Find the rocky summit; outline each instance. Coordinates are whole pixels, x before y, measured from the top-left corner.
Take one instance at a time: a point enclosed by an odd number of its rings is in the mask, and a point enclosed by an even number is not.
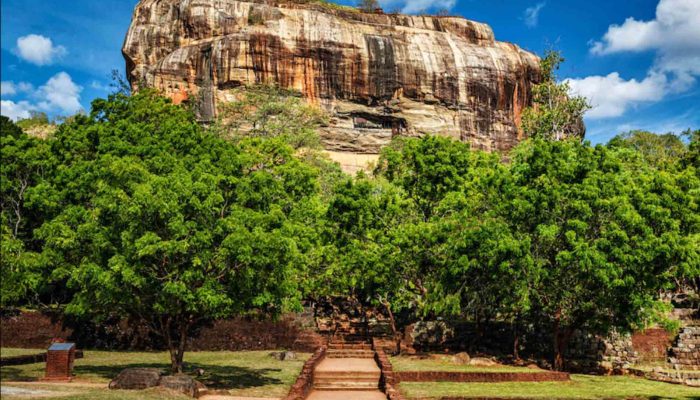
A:
[[[331,123],[320,132],[326,149],[335,153],[375,154],[396,135],[436,134],[453,137],[485,150],[508,150],[522,138],[517,126],[523,109],[531,104],[531,87],[540,79],[539,58],[513,44],[496,41],[490,26],[458,17],[418,16],[361,12],[355,9],[316,2],[270,2],[226,0],[143,0],[137,5],[123,48],[129,78],[133,86],[145,85],[157,88],[173,98],[174,102],[197,101],[202,119],[211,120],[216,116],[217,104],[231,99],[230,88],[253,84],[272,84],[298,92],[330,113]]]

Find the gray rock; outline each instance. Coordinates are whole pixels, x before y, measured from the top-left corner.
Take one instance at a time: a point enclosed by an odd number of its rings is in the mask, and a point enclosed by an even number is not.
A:
[[[285,361],[294,360],[297,358],[296,353],[292,351],[283,351],[279,352],[273,352],[269,353],[269,356],[281,361]]]
[[[183,374],[175,374],[177,375],[165,376],[161,378],[159,386],[164,388],[182,393],[191,397],[199,397],[200,392],[206,390],[205,386],[190,376]]]
[[[155,368],[127,368],[119,373],[119,375],[110,382],[109,387],[111,389],[140,390],[158,386],[163,373],[162,370]]]

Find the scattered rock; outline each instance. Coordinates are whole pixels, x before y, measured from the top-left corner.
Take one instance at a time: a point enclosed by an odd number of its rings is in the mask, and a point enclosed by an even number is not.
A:
[[[297,359],[296,353],[292,351],[283,351],[281,352],[273,352],[269,353],[269,356],[279,360],[282,361],[286,361],[293,360]]]
[[[495,361],[488,358],[480,357],[474,357],[476,358],[472,358],[469,362],[469,365],[474,366],[485,367],[496,366],[500,365],[499,363]]]
[[[119,373],[119,375],[110,382],[109,387],[111,389],[140,390],[158,386],[163,372],[162,370],[155,368],[127,368]]]
[[[165,376],[161,378],[159,386],[168,389],[182,393],[191,397],[199,397],[200,392],[205,391],[206,387],[201,383],[189,376],[184,374],[175,374],[177,375]]]
[[[460,352],[453,356],[452,360],[454,364],[461,365],[469,364],[470,360],[470,357],[468,353],[464,352]]]
[[[526,364],[526,368],[530,369],[539,370],[541,369],[537,364],[531,363],[527,365]]]

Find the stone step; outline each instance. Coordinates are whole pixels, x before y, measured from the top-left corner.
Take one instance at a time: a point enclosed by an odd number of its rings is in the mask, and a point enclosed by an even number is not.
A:
[[[386,400],[386,395],[378,390],[362,391],[354,391],[332,390],[328,391],[322,390],[314,390],[306,400]]]
[[[375,353],[373,350],[359,349],[336,349],[332,348],[327,350],[326,356],[330,358],[374,358]]]
[[[323,382],[318,383],[314,382],[314,390],[335,391],[358,391],[377,390],[379,386],[378,382]]]
[[[351,343],[333,342],[328,345],[328,349],[330,350],[334,349],[338,350],[372,350],[372,345],[364,343]]]
[[[373,371],[314,371],[314,382],[318,381],[322,381],[326,382],[334,380],[341,381],[348,381],[352,380],[363,381],[378,381],[382,373]]]

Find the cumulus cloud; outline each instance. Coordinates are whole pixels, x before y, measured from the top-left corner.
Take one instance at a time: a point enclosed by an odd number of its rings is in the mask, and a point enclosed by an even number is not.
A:
[[[75,83],[73,81],[69,74],[65,72],[60,72],[52,77],[43,85],[34,91],[33,85],[23,82],[16,84],[10,81],[2,82],[3,97],[8,89],[8,95],[15,94],[22,92],[26,92],[28,97],[32,102],[24,100],[18,102],[7,100],[2,100],[1,114],[6,116],[14,120],[28,118],[31,111],[44,111],[50,113],[57,113],[65,115],[71,115],[81,110],[80,97],[83,88]]]
[[[588,118],[596,119],[617,117],[622,115],[631,107],[640,103],[658,101],[664,97],[668,90],[668,80],[664,74],[656,73],[651,74],[641,81],[634,79],[626,80],[620,77],[619,73],[615,72],[605,76],[591,76],[579,79],[570,79],[566,81],[569,85],[572,94],[583,96],[588,98],[592,108],[587,114]]]
[[[5,97],[9,96],[13,96],[19,93],[25,92],[29,92],[33,91],[33,87],[30,83],[24,82],[15,83],[12,81],[2,81],[0,84],[0,95]]]
[[[538,25],[540,12],[545,7],[546,3],[545,2],[541,2],[525,9],[522,19],[527,27],[532,28],[536,27]]]
[[[658,72],[672,74],[674,79],[670,84],[671,90],[680,91],[688,89],[695,81],[696,77],[700,75],[700,0],[660,0],[657,6],[655,19],[647,21],[640,21],[633,18],[628,18],[620,25],[611,25],[600,41],[592,42],[590,52],[596,55],[606,55],[625,52],[634,52],[655,51],[657,56],[653,69]]]
[[[80,94],[83,88],[73,82],[69,74],[65,72],[60,72],[48,80],[46,84],[42,86],[38,89],[38,96],[43,99],[39,104],[40,108],[49,111],[57,110],[62,112],[71,114],[77,112],[82,108],[80,104]]]
[[[40,35],[32,34],[17,38],[17,55],[21,58],[26,61],[40,66],[52,64],[57,59],[67,54],[66,48],[62,46],[54,46],[54,45],[51,39]]]
[[[21,119],[25,119],[31,117],[31,111],[37,110],[35,109],[37,108],[26,101],[22,101],[15,103],[14,101],[6,100],[0,100],[0,114],[9,118],[14,121]]]

